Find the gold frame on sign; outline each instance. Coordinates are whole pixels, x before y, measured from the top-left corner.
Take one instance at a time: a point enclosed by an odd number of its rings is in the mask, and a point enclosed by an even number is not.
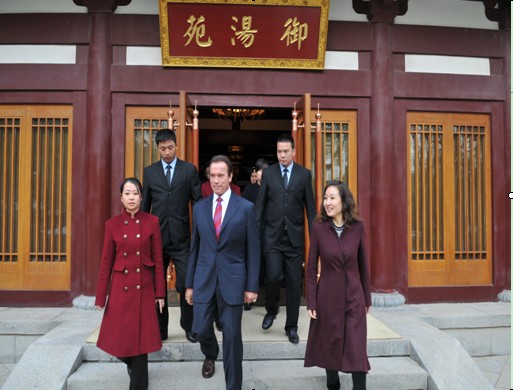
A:
[[[329,9],[329,0],[289,0],[285,2],[282,0],[230,0],[228,3],[227,0],[159,0],[159,14],[162,62],[162,66],[189,67],[218,67],[241,68],[266,68],[324,70],[325,55],[327,40]],[[303,59],[294,59],[240,58],[196,57],[181,57],[169,55],[169,33],[167,3],[199,3],[210,4],[266,6],[320,7],[321,11],[317,52],[317,59],[313,60]]]

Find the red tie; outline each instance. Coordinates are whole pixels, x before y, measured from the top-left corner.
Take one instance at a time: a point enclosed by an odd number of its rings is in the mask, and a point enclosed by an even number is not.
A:
[[[217,198],[217,203],[214,215],[214,223],[216,235],[216,238],[219,239],[221,229],[222,219],[222,204],[221,206],[222,198],[220,197]]]

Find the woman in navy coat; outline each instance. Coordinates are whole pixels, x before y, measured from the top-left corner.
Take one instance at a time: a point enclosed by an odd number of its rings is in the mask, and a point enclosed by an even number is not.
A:
[[[96,295],[96,306],[98,310],[105,309],[97,344],[99,348],[125,362],[130,378],[130,390],[148,389],[148,353],[160,350],[162,345],[155,306],[157,304],[161,311],[164,304],[165,288],[163,271],[161,238],[158,217],[139,211],[142,189],[140,182],[133,177],[124,180],[121,186],[121,200],[125,209],[123,213],[107,221]]]
[[[323,207],[313,226],[310,238],[310,247],[306,274],[307,308],[311,319],[305,357],[305,367],[316,366],[326,369],[328,389],[340,389],[338,371],[352,373],[353,389],[362,390],[366,389],[366,374],[370,368],[367,353],[366,337],[367,333],[366,316],[371,304],[369,269],[365,251],[363,223],[358,220],[354,199],[346,184],[340,181],[332,181],[327,183],[324,193]],[[320,267],[318,262],[320,256]]]

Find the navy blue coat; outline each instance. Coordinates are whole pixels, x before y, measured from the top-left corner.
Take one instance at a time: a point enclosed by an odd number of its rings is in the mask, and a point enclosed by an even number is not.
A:
[[[185,288],[193,288],[193,303],[208,303],[213,296],[218,282],[224,301],[230,305],[243,305],[245,291],[259,292],[260,243],[253,204],[232,192],[221,227],[220,238],[216,240],[212,211],[213,196],[203,199],[194,205],[193,212],[193,225]]]

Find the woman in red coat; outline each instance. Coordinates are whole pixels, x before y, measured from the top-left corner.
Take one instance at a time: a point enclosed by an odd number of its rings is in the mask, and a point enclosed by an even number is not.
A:
[[[142,191],[141,183],[135,177],[123,180],[120,190],[122,203],[125,209],[123,213],[107,221],[96,295],[96,306],[98,310],[105,309],[97,344],[99,348],[125,362],[130,378],[130,390],[148,389],[148,353],[160,350],[162,346],[155,305],[158,304],[161,312],[164,304],[165,291],[163,270],[160,228],[158,218],[152,215],[139,211]],[[106,304],[108,289],[109,296]]]
[[[323,208],[312,229],[308,262],[306,273],[307,309],[311,319],[305,357],[305,367],[318,366],[326,369],[328,389],[340,389],[339,371],[352,373],[353,389],[362,390],[366,389],[366,374],[370,368],[367,353],[366,336],[367,332],[366,315],[371,305],[369,270],[364,247],[364,228],[357,216],[354,199],[346,184],[340,181],[332,181],[327,183],[324,193]],[[318,262],[320,256],[320,268]]]

